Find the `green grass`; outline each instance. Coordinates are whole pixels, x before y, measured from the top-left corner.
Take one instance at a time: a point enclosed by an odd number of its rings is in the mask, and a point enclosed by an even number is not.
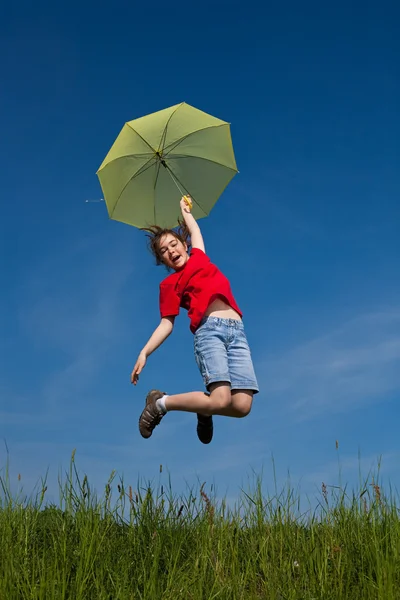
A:
[[[396,496],[391,491],[388,498],[377,483],[367,482],[351,493],[342,488],[328,489],[323,486],[317,507],[301,515],[299,493],[288,487],[271,497],[263,497],[261,482],[256,482],[252,491],[243,491],[235,509],[215,500],[204,487],[189,491],[185,496],[174,496],[170,486],[166,490],[159,482],[155,487],[139,486],[134,491],[112,474],[101,497],[96,496],[87,479],[79,476],[73,454],[69,471],[60,483],[60,500],[58,505],[46,504],[46,480],[42,481],[36,493],[28,498],[19,493],[11,494],[8,468],[0,479],[0,600],[26,599],[117,600],[238,599],[309,600],[315,599],[384,600],[400,599],[400,529]]]

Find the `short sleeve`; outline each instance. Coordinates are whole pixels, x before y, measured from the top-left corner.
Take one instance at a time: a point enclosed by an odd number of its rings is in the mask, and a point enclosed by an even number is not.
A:
[[[210,261],[209,257],[206,255],[204,251],[198,248],[192,248],[190,252],[190,257],[191,257],[195,258],[196,262],[200,263],[205,264],[209,263]]]
[[[162,282],[160,285],[159,302],[161,318],[169,316],[175,316],[179,314],[181,299],[174,285],[172,284]]]

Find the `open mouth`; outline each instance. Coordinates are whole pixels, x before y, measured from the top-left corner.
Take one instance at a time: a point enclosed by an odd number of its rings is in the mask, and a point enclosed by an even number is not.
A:
[[[177,256],[172,259],[173,264],[174,263],[178,262],[181,257],[180,256],[180,255]]]

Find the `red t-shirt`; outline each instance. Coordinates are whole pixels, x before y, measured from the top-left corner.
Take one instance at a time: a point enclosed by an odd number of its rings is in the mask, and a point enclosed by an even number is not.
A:
[[[190,320],[190,329],[194,333],[198,327],[208,307],[215,299],[220,298],[235,310],[242,318],[242,313],[238,307],[232,293],[229,281],[215,265],[211,263],[209,258],[202,250],[195,248],[190,251],[190,256],[183,269],[173,273],[160,283],[160,309],[161,317],[174,316],[178,315],[180,307],[187,309]]]

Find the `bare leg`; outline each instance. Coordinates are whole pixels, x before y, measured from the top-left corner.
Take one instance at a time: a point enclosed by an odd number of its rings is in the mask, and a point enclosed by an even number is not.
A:
[[[245,416],[250,412],[251,408],[253,393],[251,390],[235,390],[232,392],[228,383],[224,382],[219,382],[210,385],[210,396],[202,392],[191,392],[167,396],[166,407],[168,411],[183,411],[197,413],[204,415],[217,415],[241,418]]]
[[[234,416],[238,417],[238,418],[247,416],[250,412],[252,407],[253,397],[253,390],[235,390],[231,392],[232,398],[232,407],[236,413]]]

